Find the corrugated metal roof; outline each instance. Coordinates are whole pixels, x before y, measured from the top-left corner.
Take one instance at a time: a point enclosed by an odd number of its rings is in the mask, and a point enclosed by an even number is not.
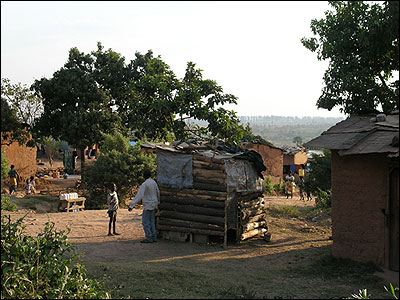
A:
[[[324,148],[334,150],[340,150],[339,155],[361,154],[372,153],[398,153],[400,147],[391,145],[394,136],[399,136],[399,117],[398,113],[393,115],[389,115],[382,121],[376,122],[376,118],[372,116],[354,116],[350,117],[345,120],[338,123],[324,132],[318,137],[308,142],[303,146],[307,147]]]

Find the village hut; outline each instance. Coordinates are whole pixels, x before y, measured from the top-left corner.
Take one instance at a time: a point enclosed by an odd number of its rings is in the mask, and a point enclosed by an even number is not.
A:
[[[288,148],[284,149],[283,154],[283,173],[288,174],[291,170],[293,174],[297,173],[299,169],[304,169],[303,165],[307,164],[308,160],[308,158],[307,151],[302,147],[296,147],[292,148]]]
[[[156,226],[160,238],[172,240],[206,243],[211,242],[222,242],[226,247],[228,242],[238,242],[267,233],[268,230],[263,198],[263,177],[262,172],[266,169],[260,155],[254,151],[239,149],[229,152],[220,148],[211,150],[206,144],[185,142],[178,145],[159,145],[141,144],[142,148],[148,153],[151,148],[157,155],[157,180],[160,190],[161,200],[156,219]]]
[[[331,149],[332,219],[332,225],[333,245],[332,254],[337,257],[348,258],[358,261],[366,262],[371,261],[378,265],[399,272],[399,169],[398,165],[399,149],[399,117],[398,112],[387,116],[382,114],[370,116],[352,116],[330,128],[319,136],[305,144],[306,147],[315,147]]]
[[[264,176],[270,176],[273,183],[280,183],[283,179],[283,149],[274,146],[270,144],[253,142],[246,142],[241,145],[241,148],[249,150],[253,150],[259,153],[262,157],[266,170],[262,172]]]

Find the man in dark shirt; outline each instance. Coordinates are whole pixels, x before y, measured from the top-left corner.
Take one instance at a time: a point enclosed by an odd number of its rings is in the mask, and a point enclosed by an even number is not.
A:
[[[7,175],[9,175],[11,184],[10,189],[10,195],[15,191],[16,193],[17,189],[17,184],[18,180],[16,180],[20,177],[18,173],[15,169],[15,167],[16,166],[12,165],[9,167],[11,168]]]

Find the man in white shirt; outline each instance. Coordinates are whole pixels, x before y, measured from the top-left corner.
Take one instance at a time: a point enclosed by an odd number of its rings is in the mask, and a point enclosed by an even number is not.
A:
[[[149,243],[156,242],[155,214],[157,208],[160,202],[160,194],[157,182],[150,178],[151,174],[150,170],[145,170],[143,174],[145,180],[140,187],[136,195],[129,205],[128,211],[132,211],[133,207],[140,201],[142,200],[143,208],[142,219],[142,223],[143,229],[145,233],[145,240],[142,240],[141,243]]]

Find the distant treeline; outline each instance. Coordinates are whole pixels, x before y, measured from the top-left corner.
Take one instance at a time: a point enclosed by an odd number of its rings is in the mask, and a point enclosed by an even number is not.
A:
[[[254,135],[259,135],[270,142],[279,147],[286,146],[291,146],[296,145],[292,142],[295,137],[300,137],[304,143],[318,136],[323,132],[344,119],[345,118],[323,117],[312,117],[306,116],[302,117],[280,116],[237,116],[243,125],[249,124]],[[186,122],[197,124],[201,126],[206,126],[207,122],[190,119]]]
[[[245,125],[248,123],[252,129],[254,135],[259,135],[276,146],[281,147],[286,145],[291,146],[295,145],[292,140],[296,137],[300,137],[304,143],[318,136],[323,132],[344,119],[345,118],[323,117],[301,117],[279,116],[239,116],[241,123]]]

